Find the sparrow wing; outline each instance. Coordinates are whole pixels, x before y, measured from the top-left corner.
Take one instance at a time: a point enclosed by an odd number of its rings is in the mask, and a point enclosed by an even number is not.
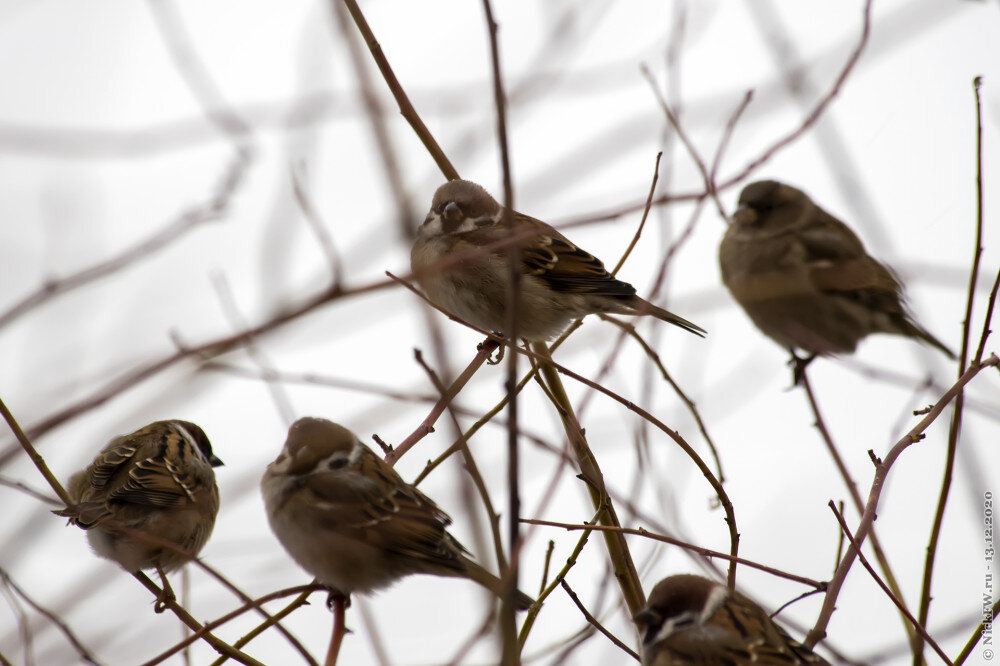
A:
[[[556,291],[572,293],[601,295],[615,297],[630,297],[637,293],[632,286],[613,277],[598,258],[577,246],[549,225],[537,219],[517,213],[514,220],[518,230],[533,230],[538,233],[521,245],[522,264],[525,274],[535,276],[543,280]],[[497,231],[495,227],[490,230],[495,240]],[[501,249],[497,254],[504,254]]]
[[[342,473],[335,471],[313,472],[304,481],[304,485],[316,501],[312,505],[315,510],[323,512],[326,525],[342,534],[381,549],[410,557],[434,562],[459,571],[464,570],[459,555],[465,550],[445,529],[451,522],[450,517],[425,495],[407,483],[373,453],[366,451],[357,464],[362,469],[347,483]]]
[[[900,302],[901,284],[892,271],[867,254],[859,238],[843,223],[820,209],[815,212],[817,222],[802,230],[798,236],[807,259],[811,282],[820,291],[852,299],[867,307],[881,311],[897,311],[903,315],[903,309]]]
[[[745,662],[770,666],[786,666],[811,664],[829,666],[826,661],[793,639],[760,608],[740,595],[730,597],[730,602],[721,606],[718,612],[726,614],[731,630],[741,636],[739,643],[743,646],[738,652],[743,652]]]
[[[182,507],[197,501],[197,495],[203,484],[197,473],[198,468],[190,459],[197,455],[178,432],[160,427],[156,430],[144,429],[132,435],[114,440],[92,464],[91,482],[95,489],[103,489],[107,503],[126,503],[162,509]]]

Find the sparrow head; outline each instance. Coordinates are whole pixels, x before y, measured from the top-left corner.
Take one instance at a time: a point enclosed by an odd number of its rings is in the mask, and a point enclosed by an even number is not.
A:
[[[290,426],[287,438],[281,453],[268,467],[268,473],[275,474],[301,475],[317,471],[334,470],[341,469],[355,462],[365,448],[352,432],[337,424],[323,418],[305,417],[298,420]]]
[[[419,234],[429,236],[446,235],[467,232],[482,227],[496,224],[502,216],[502,206],[481,186],[470,181],[460,180],[452,180],[439,187],[433,196],[431,209],[420,228]]]
[[[732,217],[733,222],[738,225],[745,225],[764,224],[767,219],[781,219],[795,216],[775,216],[767,214],[777,210],[784,210],[793,211],[807,200],[806,195],[800,190],[791,186],[772,180],[752,182],[745,186],[739,195],[738,206]]]
[[[643,650],[648,650],[675,634],[701,625],[707,622],[726,599],[728,591],[725,586],[700,576],[684,574],[669,577],[661,581],[653,588],[646,606],[634,616],[633,620],[641,628]]]
[[[186,440],[193,450],[199,452],[206,462],[213,467],[223,466],[225,464],[212,452],[212,447],[204,431],[197,425],[189,421],[179,420],[175,420],[177,419],[164,422],[159,422],[174,430]],[[154,426],[158,424],[151,424]]]

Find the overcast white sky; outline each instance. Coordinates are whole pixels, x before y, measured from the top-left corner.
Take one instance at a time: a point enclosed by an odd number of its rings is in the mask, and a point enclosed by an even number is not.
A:
[[[0,310],[7,310],[49,278],[65,276],[113,257],[211,200],[234,159],[234,144],[206,117],[202,102],[220,96],[250,127],[251,159],[237,166],[242,177],[217,220],[197,226],[134,266],[57,297],[0,327],[0,395],[27,429],[102,390],[106,383],[165,354],[239,330],[222,293],[229,293],[243,322],[256,323],[319,292],[331,278],[325,258],[292,190],[294,168],[337,249],[347,287],[407,272],[409,247],[399,225],[421,219],[442,176],[400,115],[371,65],[412,218],[400,221],[343,40],[327,4],[311,2],[5,2],[0,9]],[[698,150],[710,160],[729,117],[749,88],[756,94],[736,128],[719,173],[722,182],[799,124],[833,82],[860,36],[863,2],[807,0],[698,2],[495,2],[510,109],[510,147],[517,209],[557,224],[640,203],[649,189],[656,153],[665,148],[660,193],[702,190],[698,169],[670,132],[640,67],[644,62],[671,95]],[[901,273],[918,320],[953,348],[959,348],[975,222],[975,132],[972,78],[983,74],[986,212],[983,268],[974,317],[977,336],[1000,253],[996,207],[1000,112],[1000,12],[995,1],[878,0],[870,41],[842,91],[812,129],[750,175],[794,183],[857,230],[872,251]],[[478,336],[424,309],[412,294],[398,287],[332,303],[256,341],[273,368],[350,382],[351,386],[282,383],[283,408],[260,380],[184,362],[45,432],[35,443],[61,478],[84,465],[109,438],[161,418],[186,418],[202,425],[226,466],[217,470],[223,509],[202,557],[252,596],[307,582],[267,528],[256,483],[280,448],[290,417],[320,415],[391,443],[404,439],[426,415],[429,403],[385,395],[432,396],[435,390],[412,357],[415,346],[441,371],[427,321],[441,327],[452,372],[472,360]],[[663,285],[669,308],[709,329],[705,340],[643,322],[640,326],[684,390],[695,400],[719,449],[739,525],[742,556],[811,578],[828,579],[834,567],[838,529],[826,502],[848,498],[821,442],[801,390],[790,390],[785,353],[753,328],[719,283],[716,250],[724,223],[707,204]],[[103,664],[142,663],[182,637],[176,619],[152,614],[150,596],[122,571],[90,554],[83,534],[48,513],[47,504],[1,485],[0,566],[37,602],[57,612]],[[361,5],[409,98],[462,175],[502,196],[486,32],[480,2],[378,2]],[[907,339],[880,337],[866,341],[852,359],[818,361],[809,370],[827,421],[864,497],[874,472],[866,450],[882,455],[957,375],[943,357]],[[613,492],[634,498],[645,519],[619,511],[629,525],[667,531],[705,547],[727,550],[728,533],[710,487],[673,443],[606,398],[591,395],[581,418]],[[930,630],[954,656],[972,633],[984,592],[983,492],[1000,492],[1000,382],[993,370],[972,383],[935,576]],[[438,664],[450,661],[487,612],[481,591],[469,582],[415,577],[353,606],[341,664]],[[883,494],[877,528],[912,608],[917,605],[925,549],[942,473],[948,421],[945,415],[896,464]],[[855,660],[908,664],[899,617],[868,575],[855,565],[828,630],[830,643]],[[636,345],[627,342],[605,384],[678,430],[705,456],[707,445],[678,398],[650,369]],[[548,507],[538,507],[558,468],[558,458],[526,441],[522,477],[524,515],[577,523],[594,514],[579,482],[565,470]],[[479,503],[468,498],[461,464],[452,459],[420,486],[456,519],[453,532],[489,567],[496,567]],[[0,652],[14,663],[73,664],[78,655],[51,623],[29,610],[31,641],[26,646],[14,610],[1,605]],[[567,579],[590,609],[630,646],[637,640],[614,586],[601,591],[606,555],[595,537]],[[666,249],[696,209],[685,202],[657,209],[621,276],[648,294]],[[572,603],[558,590],[542,611],[524,652],[541,663],[557,663],[563,641],[586,624]],[[592,318],[558,351],[557,360],[593,378],[619,337],[615,327]],[[614,264],[640,220],[632,214],[567,232],[577,243]],[[669,573],[706,570],[681,550],[630,540],[646,589]],[[521,587],[536,592],[549,539],[556,540],[552,566],[561,567],[578,537],[542,528],[529,531]],[[502,425],[491,425],[471,442],[496,504],[506,506]],[[504,369],[487,366],[458,400],[466,427],[502,397]],[[564,437],[556,415],[535,386],[522,397],[525,430],[559,448]],[[286,622],[319,659],[329,638],[329,615],[318,597]],[[806,590],[800,585],[742,568],[741,587],[772,610]],[[235,597],[195,570],[189,607],[197,618],[214,618],[238,605]],[[446,420],[396,467],[409,480],[455,439]],[[628,663],[628,657],[599,636],[564,658],[570,664]],[[301,662],[285,641],[270,631],[246,650],[269,665]],[[0,477],[43,489],[44,482],[24,455],[0,462]],[[218,92],[195,92],[175,56],[190,52]],[[779,616],[811,627],[821,601],[810,597]],[[490,663],[497,645],[489,638],[473,648],[466,663]],[[242,350],[218,360],[253,372],[256,365]],[[256,623],[249,616],[219,632],[233,641]],[[212,650],[198,644],[193,663],[211,662]],[[572,381],[566,385],[577,402],[588,393]],[[740,186],[721,193],[731,211]],[[640,429],[648,457],[636,463]]]

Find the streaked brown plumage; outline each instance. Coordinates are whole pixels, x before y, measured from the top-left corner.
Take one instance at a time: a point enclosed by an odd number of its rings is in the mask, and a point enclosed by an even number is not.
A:
[[[503,332],[508,326],[506,307],[508,274],[505,249],[497,248],[482,256],[469,258],[446,270],[436,268],[443,259],[501,243],[510,236],[511,230],[502,226],[503,208],[484,188],[470,181],[454,180],[439,187],[433,198],[431,209],[420,229],[411,253],[411,265],[417,281],[429,299],[441,308],[482,329]],[[549,339],[562,331],[574,320],[591,313],[648,314],[697,334],[705,334],[700,327],[637,296],[634,287],[611,276],[599,259],[578,247],[548,224],[515,211],[512,216],[515,233],[524,238],[520,244],[522,269],[517,336],[532,341]]]
[[[112,439],[89,466],[71,477],[67,490],[75,505],[55,513],[86,530],[89,543],[98,555],[115,561],[130,572],[156,568],[162,573],[178,568],[201,550],[211,534],[219,507],[219,493],[213,468],[222,465],[201,428],[187,421],[171,420],[154,422],[132,433]],[[165,539],[185,552],[180,554],[156,541]]]
[[[771,619],[763,609],[740,593],[730,592],[725,585],[697,575],[683,574],[665,578],[653,588],[646,607],[634,616],[642,637],[642,666],[736,666],[747,664],[762,666],[829,665],[827,661],[793,639]]]
[[[367,593],[390,585],[403,576],[419,573],[468,578],[499,595],[502,581],[466,556],[464,547],[445,529],[452,521],[432,500],[408,483],[346,428],[324,419],[305,417],[291,425],[282,453],[268,466],[260,484],[271,529],[292,558],[323,584],[340,594]],[[534,600],[518,591],[518,607],[527,608]]]
[[[800,349],[812,354],[827,355],[853,352],[862,338],[874,333],[889,333],[923,340],[954,359],[954,354],[940,341],[916,323],[904,305],[901,283],[891,270],[867,254],[862,242],[846,225],[815,204],[805,193],[791,186],[774,181],[760,181],[747,185],[740,194],[739,206],[720,244],[719,259],[723,282],[757,327],[766,335],[788,350]]]

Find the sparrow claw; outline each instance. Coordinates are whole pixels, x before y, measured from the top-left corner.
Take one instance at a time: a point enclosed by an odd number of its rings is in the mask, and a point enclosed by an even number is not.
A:
[[[817,356],[816,352],[805,357],[800,357],[793,350],[787,365],[792,368],[793,384],[790,388],[802,385],[807,367]]]
[[[331,612],[336,612],[335,607],[341,604],[345,610],[351,606],[351,598],[349,594],[345,594],[339,591],[331,589],[328,594],[326,605]]]
[[[167,608],[170,603],[175,601],[176,597],[168,581],[164,572],[158,566],[157,568],[162,584],[162,588],[155,601],[153,607],[154,613],[159,614],[163,613]]]
[[[477,351],[489,350],[489,346],[495,346],[496,354],[495,358],[491,355],[487,357],[487,365],[498,365],[503,360],[505,352],[505,345],[494,338],[491,337],[486,340],[477,346]]]

